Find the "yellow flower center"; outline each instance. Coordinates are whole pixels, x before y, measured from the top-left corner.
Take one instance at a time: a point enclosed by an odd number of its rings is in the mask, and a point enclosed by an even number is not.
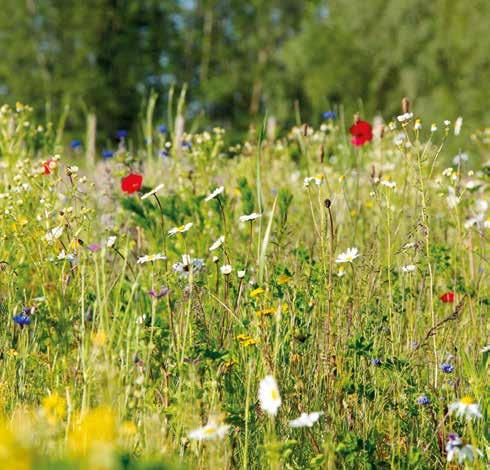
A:
[[[276,389],[272,389],[271,392],[271,399],[274,400],[278,400],[279,398],[279,394],[277,390]]]
[[[461,398],[460,403],[466,405],[470,405],[475,403],[475,401],[472,397],[468,396],[464,396],[466,397]]]
[[[217,429],[214,427],[211,426],[204,429],[204,434],[208,435],[212,435],[212,434],[216,433]]]

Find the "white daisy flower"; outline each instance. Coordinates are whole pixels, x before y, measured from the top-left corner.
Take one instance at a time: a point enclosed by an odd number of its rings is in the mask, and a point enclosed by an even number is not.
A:
[[[446,197],[446,201],[449,208],[452,209],[456,207],[459,203],[461,199],[457,196],[454,188],[450,186],[449,188],[448,186],[448,196]]]
[[[304,180],[304,187],[309,187],[310,183],[314,182],[317,186],[320,186],[323,182],[325,178],[323,174],[319,174],[311,177],[305,177]]]
[[[113,247],[115,243],[117,238],[116,236],[110,236],[107,240],[106,244],[107,248]]]
[[[290,421],[289,423],[291,427],[295,428],[304,427],[312,427],[317,420],[318,422],[318,420],[323,413],[324,412],[314,412],[310,413],[301,413],[300,417]]]
[[[193,225],[193,223],[187,223],[187,224],[177,227],[175,227],[169,230],[168,233],[169,236],[172,236],[178,233],[183,233],[188,231]]]
[[[385,186],[392,189],[396,187],[396,182],[391,181],[387,180],[382,180],[381,183],[381,185]]]
[[[57,226],[51,230],[46,233],[45,237],[48,242],[51,243],[55,240],[60,238],[63,232],[63,227],[61,226]]]
[[[165,186],[163,185],[165,184],[161,183],[152,190],[150,192],[146,193],[142,196],[141,195],[141,200],[143,200],[155,194],[159,191]]]
[[[278,410],[282,403],[278,387],[276,381],[272,375],[268,375],[260,382],[258,394],[261,409],[271,416],[275,416],[277,414]]]
[[[472,190],[479,187],[481,184],[481,183],[475,180],[470,180],[465,183],[465,188],[471,190]]]
[[[223,275],[227,275],[231,274],[231,273],[233,269],[231,265],[227,264],[220,267],[220,270]]]
[[[467,153],[461,152],[460,151],[453,159],[453,163],[456,165],[458,165],[469,160],[469,157]]]
[[[57,258],[59,260],[66,260],[71,262],[75,260],[75,255],[73,254],[67,253],[66,254],[64,249],[62,249]]]
[[[480,354],[481,352],[482,354],[488,352],[490,352],[490,345],[488,345],[484,347],[480,350]]]
[[[456,119],[454,129],[454,135],[457,136],[460,134],[463,122],[463,118],[461,116]]]
[[[229,430],[230,426],[222,423],[218,423],[214,418],[210,418],[205,426],[202,427],[189,432],[188,437],[192,440],[196,440],[200,441],[205,440],[213,440],[219,438],[221,439],[225,437]]]
[[[422,129],[422,125],[420,120],[418,119],[417,118],[414,125],[414,129],[416,130],[420,130]]]
[[[446,127],[450,126],[451,122],[450,120],[444,120],[444,124]]]
[[[466,460],[473,461],[476,455],[483,456],[483,453],[479,449],[467,444],[464,444],[463,440],[456,434],[449,434],[448,439],[446,446],[447,457],[447,461],[450,462],[457,458],[459,464],[463,463]]]
[[[475,201],[474,208],[475,212],[482,213],[486,212],[488,209],[489,205],[487,201],[483,199],[479,199]]]
[[[339,272],[338,270],[337,275],[339,277],[341,277],[345,276],[346,272],[343,268],[339,268]]]
[[[167,259],[167,257],[160,253],[156,253],[158,254],[148,255],[142,256],[138,258],[137,263],[138,264],[142,264],[159,260],[163,260]]]
[[[337,258],[335,262],[338,263],[345,263],[349,262],[352,263],[354,259],[355,259],[359,256],[359,252],[357,248],[356,247],[352,247],[347,249],[346,252],[340,254]]]
[[[240,222],[252,221],[257,219],[261,217],[263,215],[258,213],[253,212],[253,213],[247,215],[243,215],[239,217]]]
[[[222,193],[223,193],[225,187],[221,186],[217,188],[205,198],[206,203],[207,202],[215,198]]]
[[[432,124],[431,127],[430,131],[432,132],[432,133],[437,131],[437,126],[436,124]]]
[[[239,270],[238,272],[237,270],[237,275],[239,279],[241,279],[245,277],[246,271],[244,270]]]
[[[468,420],[475,418],[480,418],[483,416],[480,412],[479,406],[472,397],[466,396],[457,401],[449,405],[448,409],[450,414],[455,413],[459,417],[464,417]]]
[[[224,243],[225,239],[225,237],[223,236],[221,236],[210,246],[209,251],[213,251],[217,249]]]
[[[410,273],[415,271],[416,270],[416,266],[411,264],[403,266],[402,265],[401,271],[404,273]]]
[[[401,115],[397,116],[397,120],[402,123],[408,121],[413,118],[413,113],[410,113],[408,112]]]

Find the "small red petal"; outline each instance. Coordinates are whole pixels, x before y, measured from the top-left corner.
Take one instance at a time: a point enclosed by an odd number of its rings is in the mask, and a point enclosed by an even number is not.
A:
[[[43,161],[44,174],[47,175],[51,174],[51,170],[50,165],[52,161],[51,159],[44,162]]]
[[[448,292],[447,292],[442,295],[441,294],[440,300],[445,303],[453,303],[455,299],[455,295],[454,292],[450,291]]]
[[[360,120],[354,124],[350,127],[349,131],[353,137],[352,138],[352,144],[356,146],[360,146],[372,140],[373,137],[371,124],[365,121]]]
[[[131,194],[140,190],[142,186],[143,176],[139,174],[134,174],[132,173],[122,179],[121,183],[121,187],[122,191]]]

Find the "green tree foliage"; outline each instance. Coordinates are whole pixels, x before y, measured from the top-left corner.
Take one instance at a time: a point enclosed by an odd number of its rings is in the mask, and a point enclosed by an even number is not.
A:
[[[205,0],[3,0],[0,12],[0,39],[3,46],[0,68],[0,98],[6,102],[26,101],[43,110],[45,102],[58,109],[68,98],[72,108],[69,123],[76,128],[82,126],[85,110],[96,110],[101,128],[111,132],[120,127],[130,128],[135,121],[144,98],[152,87],[164,96],[171,84],[189,84],[189,111],[191,116],[202,115],[211,120],[246,127],[253,117],[259,118],[266,111],[284,122],[293,116],[293,102],[299,101],[303,119],[318,119],[322,111],[342,102],[349,105],[348,112],[357,110],[359,98],[368,113],[381,112],[388,116],[397,112],[400,97],[406,95],[412,98],[419,112],[452,118],[459,114],[481,125],[490,119],[490,88],[483,85],[490,66],[490,37],[486,32],[490,18],[490,3],[485,0],[475,0],[470,5],[464,0],[398,0],[390,2],[377,0]],[[156,112],[163,114],[164,99]]]

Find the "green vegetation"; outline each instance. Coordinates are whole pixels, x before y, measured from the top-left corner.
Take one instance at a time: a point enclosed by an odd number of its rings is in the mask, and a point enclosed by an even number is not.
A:
[[[317,127],[299,126],[273,140],[262,131],[229,148],[224,129],[190,133],[159,132],[150,107],[137,128],[145,129],[146,145],[140,147],[122,135],[114,155],[94,164],[86,161],[79,145],[63,146],[62,127],[38,125],[30,107],[0,109],[0,240],[0,469],[128,468],[291,469],[457,468],[458,463],[482,470],[489,461],[488,311],[489,306],[488,253],[489,130],[474,135],[477,150],[470,157],[448,153],[448,143],[464,150],[468,144],[457,123],[421,121],[408,114],[381,128],[358,120],[353,144],[344,123],[332,117]],[[293,422],[303,413],[320,412]]]
[[[69,130],[79,132],[85,127],[85,116],[89,111],[97,114],[100,131],[106,138],[122,127],[136,132],[141,103],[152,88],[165,97],[171,85],[188,84],[189,109],[187,118],[196,119],[203,125],[220,125],[240,132],[265,114],[276,117],[281,128],[288,128],[293,122],[295,101],[299,104],[302,120],[318,124],[322,112],[344,103],[349,103],[348,116],[358,109],[357,100],[361,100],[366,113],[390,116],[397,112],[399,96],[411,96],[419,111],[429,120],[464,117],[470,126],[489,125],[490,88],[483,85],[488,77],[490,40],[487,29],[490,22],[490,3],[486,0],[399,0],[387,2],[383,0],[170,0],[3,0],[0,12],[0,36],[4,45],[0,67],[0,98],[13,106],[17,100],[33,104],[42,115],[48,101],[48,119],[59,116],[68,104],[71,108],[67,125]]]

